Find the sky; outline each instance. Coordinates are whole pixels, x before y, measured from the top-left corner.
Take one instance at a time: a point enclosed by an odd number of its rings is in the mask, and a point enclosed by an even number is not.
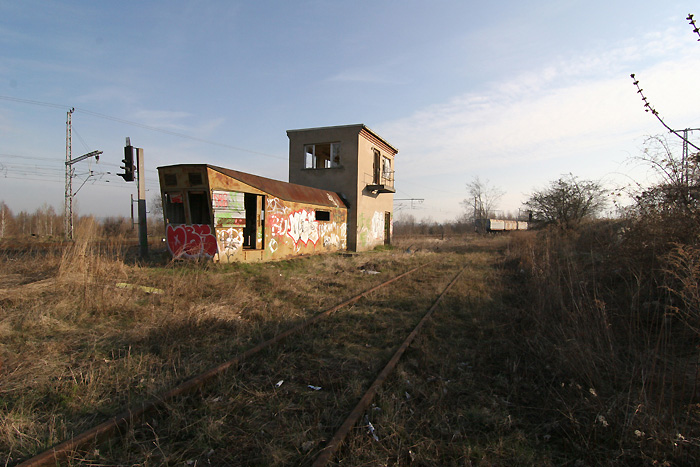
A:
[[[74,165],[75,211],[100,217],[128,215],[136,185],[118,177],[126,137],[144,150],[148,202],[159,194],[156,167],[182,163],[207,163],[284,181],[288,180],[288,130],[364,123],[399,150],[395,170],[395,214],[440,222],[454,220],[465,212],[462,202],[469,197],[466,185],[477,177],[504,192],[497,208],[516,213],[531,193],[568,174],[598,182],[611,191],[653,183],[653,174],[639,160],[646,137],[667,131],[645,108],[629,75],[634,72],[651,104],[672,129],[700,128],[700,44],[686,18],[689,13],[700,15],[700,5],[690,1],[614,0],[502,1],[442,0],[156,1],[74,1],[0,0],[0,198],[15,214],[49,205],[63,211],[67,113],[72,107],[72,157],[103,150],[98,163],[92,157]]]

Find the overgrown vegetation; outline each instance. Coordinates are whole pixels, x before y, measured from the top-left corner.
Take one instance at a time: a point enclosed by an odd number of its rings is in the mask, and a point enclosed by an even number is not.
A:
[[[356,255],[326,255],[273,263],[220,266],[209,263],[132,263],[120,244],[94,243],[95,230],[79,229],[79,240],[66,251],[8,250],[1,256],[0,297],[0,448],[10,465],[95,425],[135,403],[149,399],[180,382],[234,356],[324,308],[429,259],[439,259],[434,268],[409,278],[401,288],[387,289],[270,350],[230,372],[200,394],[172,403],[107,443],[75,455],[73,464],[92,463],[154,465],[166,463],[261,465],[309,464],[449,278],[465,263],[470,267],[405,356],[343,447],[339,458],[354,465],[434,465],[691,464],[700,459],[697,402],[700,254],[694,245],[647,236],[652,218],[643,223],[636,214],[625,220],[591,222],[574,231],[555,230],[496,237],[406,237],[392,248]],[[368,432],[371,421],[378,441]],[[309,384],[325,388],[316,393]]]

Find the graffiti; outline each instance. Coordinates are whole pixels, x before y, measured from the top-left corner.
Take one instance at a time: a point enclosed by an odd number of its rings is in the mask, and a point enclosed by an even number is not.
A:
[[[338,207],[338,205],[335,199],[328,193],[326,193],[326,195],[328,199],[334,206]]]
[[[289,215],[288,220],[286,234],[292,238],[295,244],[301,242],[307,245],[309,241],[315,245],[319,239],[318,223],[315,219],[315,212],[313,211],[300,210]]]
[[[368,246],[384,239],[384,217],[382,212],[375,211],[371,219],[367,220],[364,214],[360,214],[360,218],[358,224],[358,235],[361,245]]]
[[[373,215],[371,223],[370,234],[374,240],[382,240],[384,235],[384,217],[382,212],[375,211],[374,215]]]
[[[290,208],[286,207],[280,199],[275,197],[271,196],[267,198],[267,210],[268,214],[286,215],[290,210]]]
[[[290,236],[296,246],[300,242],[306,245],[310,242],[315,245],[319,239],[319,232],[318,223],[315,218],[315,211],[299,210],[292,213],[290,208],[284,205],[280,199],[272,197],[267,197],[267,213],[271,236],[276,237]]]
[[[324,224],[321,224],[321,235],[323,239],[323,246],[327,248],[333,247],[336,248],[345,249],[347,244],[347,225],[344,223],[340,224],[332,223],[328,223]]]
[[[230,228],[228,229],[222,229],[217,231],[217,235],[221,253],[222,255],[231,256],[237,252],[243,244],[244,240],[243,235],[243,231],[240,229]]]
[[[246,222],[246,214],[244,204],[244,193],[240,192],[216,191],[212,192],[212,205],[214,212],[215,225],[225,227],[234,225],[237,226],[245,226]]]
[[[329,234],[331,235],[324,236],[323,239],[323,246],[327,248],[328,247],[338,247],[340,242],[338,236],[334,234]]]
[[[271,239],[268,244],[270,253],[274,253],[286,243],[296,254],[300,254],[304,247],[347,248],[347,225],[343,222],[320,222],[316,220],[316,211],[311,209],[302,209],[294,211],[278,198],[267,197],[266,225],[268,226]]]
[[[216,254],[217,250],[216,237],[212,234],[210,226],[205,224],[179,225],[174,227],[168,223],[166,230],[166,241],[168,249],[174,258],[186,258],[190,259],[206,257],[211,258]]]

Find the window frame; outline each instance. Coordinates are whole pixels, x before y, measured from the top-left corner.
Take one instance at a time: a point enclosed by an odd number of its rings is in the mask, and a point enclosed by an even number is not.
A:
[[[342,168],[341,160],[342,161],[340,152],[341,142],[336,142],[304,144],[303,169],[327,169]],[[319,147],[327,147],[327,152],[328,156],[321,159],[320,160]]]

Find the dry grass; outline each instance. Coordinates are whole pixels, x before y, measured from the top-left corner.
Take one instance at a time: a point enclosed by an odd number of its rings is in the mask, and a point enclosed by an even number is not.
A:
[[[684,347],[671,342],[660,326],[665,323],[640,312],[623,328],[626,317],[605,292],[626,284],[638,294],[630,302],[644,304],[643,283],[600,268],[601,259],[612,254],[579,238],[562,239],[522,237],[399,238],[393,248],[353,255],[323,255],[273,263],[228,265],[133,261],[120,242],[95,246],[88,226],[71,248],[57,252],[33,251],[0,253],[0,447],[10,466],[41,451],[242,352],[324,309],[422,263],[438,258],[435,264],[383,289],[253,357],[192,396],[171,401],[108,442],[72,456],[71,465],[310,465],[412,328],[464,263],[470,265],[401,361],[343,447],[335,462],[347,465],[521,465],[677,462],[692,460],[696,411],[679,394],[694,390],[692,358],[673,360]],[[680,249],[668,259],[667,287],[678,303],[695,304],[699,255]],[[677,323],[693,338],[692,317],[683,305]],[[373,425],[377,440],[369,433],[368,421]],[[683,380],[684,389],[672,389]]]
[[[523,335],[519,345],[523,357],[525,377],[537,376],[553,408],[561,414],[556,420],[557,430],[566,436],[565,446],[590,463],[623,463],[694,464],[700,459],[700,432],[698,428],[698,370],[697,333],[690,323],[697,318],[697,250],[691,247],[677,248],[668,256],[630,255],[640,247],[635,232],[617,224],[603,222],[584,227],[581,231],[562,234],[551,232],[519,237],[510,248],[514,266],[521,272],[531,304],[514,324],[514,331]]]

